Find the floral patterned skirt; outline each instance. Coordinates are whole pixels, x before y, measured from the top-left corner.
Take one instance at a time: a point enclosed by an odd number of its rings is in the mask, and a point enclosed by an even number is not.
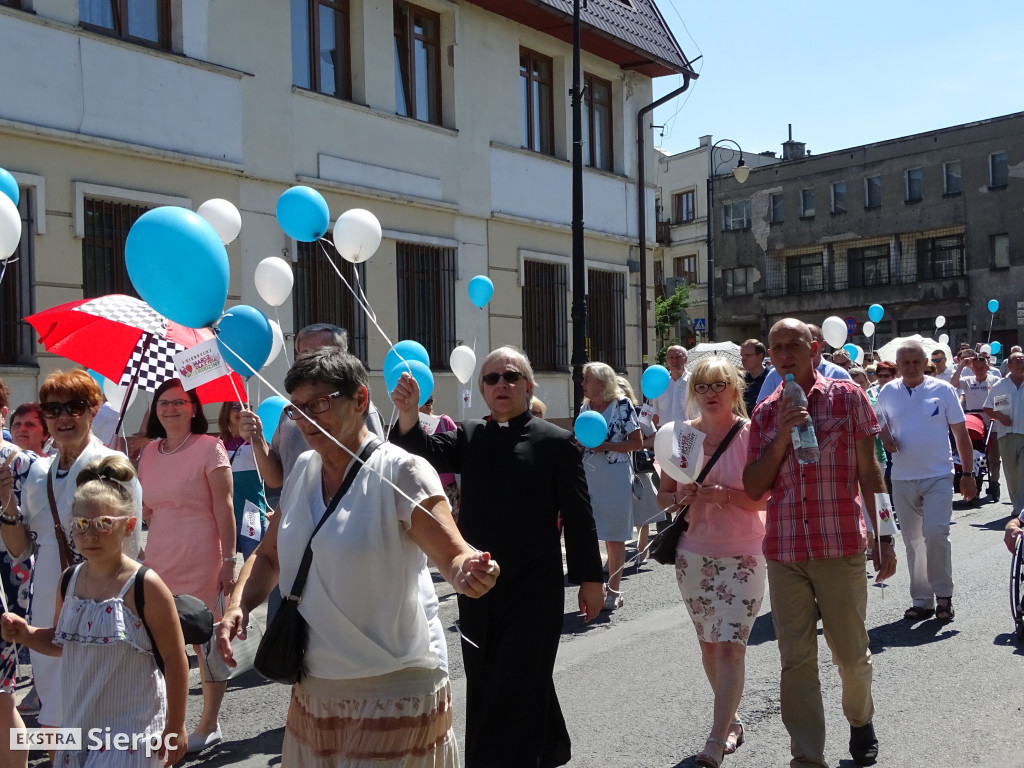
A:
[[[676,576],[680,591],[696,630],[699,639],[706,642],[733,642],[746,645],[752,627],[759,613],[763,598],[767,574],[766,559],[762,556],[713,557],[699,554],[680,548],[676,557]]]

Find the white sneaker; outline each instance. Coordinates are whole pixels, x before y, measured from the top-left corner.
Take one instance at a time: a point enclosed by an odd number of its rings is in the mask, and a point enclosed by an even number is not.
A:
[[[603,606],[602,611],[612,611],[623,606],[623,601],[621,592],[606,588],[607,590]]]

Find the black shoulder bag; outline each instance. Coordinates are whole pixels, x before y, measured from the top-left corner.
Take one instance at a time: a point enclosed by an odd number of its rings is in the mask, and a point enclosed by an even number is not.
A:
[[[687,530],[689,525],[686,516],[689,504],[678,511],[674,520],[671,524],[651,539],[649,546],[649,556],[660,564],[671,565],[675,563],[677,546],[681,534]],[[712,468],[727,448],[735,436],[747,421],[740,419],[734,425],[720,444],[715,452],[702,469],[696,480],[698,485],[704,480]]]
[[[348,473],[311,535],[306,547],[289,594],[283,594],[282,604],[268,626],[260,643],[252,665],[262,676],[271,681],[291,685],[299,683],[306,673],[304,659],[308,635],[308,625],[298,610],[312,560],[312,540],[327,520],[331,518],[338,504],[371,454],[380,446],[382,441],[375,439],[367,445],[358,458],[359,465]]]

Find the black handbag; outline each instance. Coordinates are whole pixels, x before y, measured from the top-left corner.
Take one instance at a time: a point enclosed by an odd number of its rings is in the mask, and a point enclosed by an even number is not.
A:
[[[653,537],[649,544],[649,554],[652,559],[661,564],[674,566],[679,538],[690,526],[685,516],[690,506],[688,505],[678,511],[672,523]],[[715,452],[702,469],[696,480],[698,485],[702,482],[744,424],[746,420],[740,419],[734,425],[720,444]]]
[[[635,472],[653,473],[654,469],[655,455],[653,450],[647,449],[640,449],[632,453],[633,468]]]
[[[377,438],[367,445],[358,458],[360,465],[348,473],[311,535],[289,594],[282,594],[283,601],[275,616],[268,625],[254,657],[253,668],[269,681],[290,685],[300,682],[306,673],[304,659],[308,635],[308,625],[299,611],[302,594],[312,561],[312,540],[323,525],[333,514],[340,500],[352,483],[364,464],[381,443]]]

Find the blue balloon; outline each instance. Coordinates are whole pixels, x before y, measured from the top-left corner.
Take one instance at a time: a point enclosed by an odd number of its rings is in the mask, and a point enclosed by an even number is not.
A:
[[[105,377],[97,372],[91,369],[86,369],[89,374],[96,382],[102,391],[105,379]]]
[[[400,361],[386,373],[385,379],[389,395],[394,389],[404,372],[409,372],[417,382],[420,389],[419,406],[423,406],[431,396],[434,386],[434,377],[428,365],[418,360],[410,360],[406,362]]]
[[[155,310],[178,324],[191,328],[211,327],[223,313],[229,282],[229,265],[225,247],[214,228],[204,219],[193,212],[179,207],[165,206],[145,212],[130,229],[125,246],[125,260],[130,279],[141,298]]]
[[[0,167],[0,192],[7,195],[17,207],[20,199],[20,190],[17,181],[9,172]]]
[[[997,341],[992,341],[990,344],[990,352],[995,355],[1000,353],[1001,349],[1001,342]]]
[[[468,294],[473,304],[479,308],[483,308],[492,298],[494,291],[494,286],[492,281],[487,276],[479,275],[471,279],[468,286]]]
[[[842,349],[847,352],[852,362],[856,362],[859,353],[858,346],[852,343],[848,343],[843,345]]]
[[[414,360],[424,363],[429,370],[430,364],[429,354],[425,347],[417,342],[412,340],[404,340],[398,342],[390,349],[385,358],[383,371],[390,372],[393,367],[403,361],[410,361]],[[390,392],[393,388],[393,384],[388,390]]]
[[[587,448],[595,448],[606,440],[607,432],[607,424],[602,414],[595,411],[585,411],[576,418],[574,425],[574,430],[577,440]]]
[[[869,318],[872,322],[877,323],[881,321],[884,314],[884,308],[879,304],[873,304],[868,309],[868,314]]]
[[[273,345],[273,331],[269,321],[260,310],[246,305],[238,305],[228,309],[220,320],[217,327],[217,344],[226,363],[242,377],[247,378],[262,369],[270,355]]]
[[[264,437],[268,444],[272,442],[273,436],[277,428],[283,409],[291,403],[285,398],[280,396],[273,396],[264,400],[257,408],[256,413],[261,422]]]
[[[296,186],[289,189],[280,196],[276,208],[276,217],[281,227],[288,236],[298,241],[307,242],[314,242],[326,233],[330,224],[330,214],[328,205],[320,193],[308,186]]]
[[[988,302],[988,310],[993,314],[998,311],[999,307],[999,302],[995,299],[990,299]]]
[[[664,366],[658,365],[652,365],[643,372],[641,380],[641,390],[645,397],[652,400],[662,395],[667,388],[670,382],[670,375],[668,371]]]

